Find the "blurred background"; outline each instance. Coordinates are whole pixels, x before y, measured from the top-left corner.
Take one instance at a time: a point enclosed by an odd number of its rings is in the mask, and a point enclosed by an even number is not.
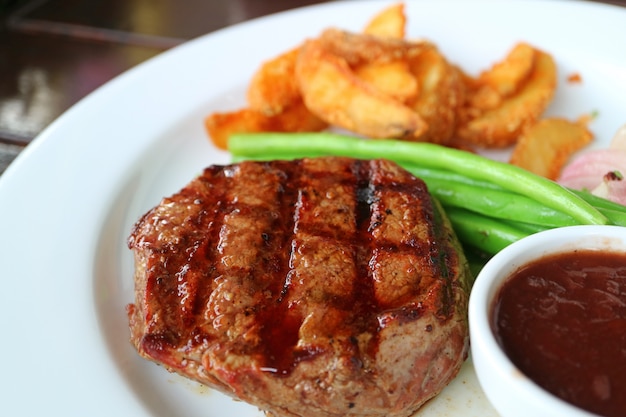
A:
[[[0,174],[25,146],[56,118],[84,96],[120,73],[166,50],[190,39],[245,20],[297,7],[328,2],[316,0],[237,0],[0,0]],[[608,3],[626,5],[626,0],[604,0]]]
[[[55,119],[80,99],[104,83],[128,69],[176,45],[209,32],[256,17],[306,5],[326,2],[316,0],[56,0],[0,0],[0,174],[27,144]]]

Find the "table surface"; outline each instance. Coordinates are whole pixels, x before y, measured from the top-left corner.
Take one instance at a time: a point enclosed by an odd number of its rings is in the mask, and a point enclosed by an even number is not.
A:
[[[330,1],[300,0],[274,0],[270,1],[250,0],[179,0],[0,0],[0,174],[33,138],[72,105],[98,87],[128,69],[174,46],[206,33],[253,18],[297,7]],[[626,0],[611,0],[606,2],[626,7]]]

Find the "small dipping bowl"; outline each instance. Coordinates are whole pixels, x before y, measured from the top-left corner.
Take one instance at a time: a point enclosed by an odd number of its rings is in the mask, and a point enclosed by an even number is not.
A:
[[[589,417],[598,415],[573,405],[543,389],[516,366],[499,343],[499,339],[496,335],[495,316],[497,312],[495,305],[504,284],[519,269],[547,256],[578,251],[597,251],[623,254],[626,260],[626,227],[612,226],[571,226],[537,233],[512,244],[497,254],[487,263],[479,274],[472,289],[469,304],[469,320],[472,357],[478,380],[487,398],[502,417]]]

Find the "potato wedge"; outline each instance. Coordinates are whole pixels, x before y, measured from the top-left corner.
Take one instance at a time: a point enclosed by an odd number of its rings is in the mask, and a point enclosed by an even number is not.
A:
[[[341,57],[352,69],[356,68],[362,65],[374,63],[378,62],[409,61],[416,59],[426,50],[434,48],[434,44],[424,41],[409,41],[402,39],[390,38],[386,38],[360,33],[355,33],[334,28],[330,28],[323,31],[317,39],[320,47],[330,54]]]
[[[220,149],[226,150],[229,136],[234,133],[277,132],[295,132],[318,131],[325,129],[328,125],[308,110],[301,100],[276,115],[270,116],[253,109],[247,108],[231,112],[213,113],[204,119],[205,128],[213,144]]]
[[[504,98],[511,96],[521,88],[529,77],[533,69],[536,55],[536,50],[530,45],[526,43],[517,43],[503,60],[497,63],[490,69],[480,74],[477,81],[480,86],[491,89],[500,96]]]
[[[294,77],[295,65],[299,52],[299,47],[290,50],[262,64],[253,76],[247,90],[247,99],[250,108],[269,116],[277,115],[295,103],[301,101],[301,95]]]
[[[408,63],[405,61],[398,60],[389,62],[376,62],[365,64],[354,69],[356,76],[376,89],[404,103],[417,98],[419,91],[418,81],[411,72]]]
[[[300,100],[301,96],[294,77],[295,63],[300,50],[298,46],[265,62],[261,66],[254,74],[247,91],[247,99],[250,108],[263,113],[269,116],[276,115],[295,102]],[[404,3],[399,3],[386,8],[374,17],[365,28],[364,32],[372,35],[399,38],[404,38],[406,19],[404,12]],[[381,69],[388,79],[382,82],[399,94],[399,88],[391,85],[400,83],[403,79],[390,80],[389,78],[394,76],[392,69]],[[410,96],[411,92],[406,92],[401,95]],[[415,86],[408,86],[409,90]],[[404,81],[409,81],[405,76]]]
[[[459,138],[471,144],[487,147],[496,148],[506,147],[515,143],[524,129],[535,123],[548,106],[554,94],[557,83],[556,65],[551,55],[538,50],[532,71],[528,79],[517,93],[507,98],[497,107],[470,119],[459,127],[457,134]]]
[[[521,167],[534,173],[553,180],[557,179],[564,165],[574,153],[590,143],[593,139],[593,135],[588,129],[586,123],[578,121],[574,122],[561,118],[548,118],[539,121],[524,132],[515,146],[510,158],[510,163]]]
[[[405,36],[406,17],[404,11],[404,3],[399,3],[388,7],[380,12],[371,19],[363,30],[364,33],[377,36],[397,38],[404,38]]]
[[[435,47],[429,49],[415,59],[411,60],[411,70],[416,78],[420,89],[418,97],[409,104],[425,121],[428,126],[427,130],[420,136],[419,140],[448,145],[455,132],[458,121],[459,110],[463,104],[465,95],[465,88],[460,71],[450,64]]]
[[[305,42],[296,65],[296,76],[306,107],[327,123],[354,132],[376,138],[390,137],[412,139],[418,138],[428,127],[417,112],[390,96],[381,92],[357,77],[344,56],[333,53],[332,49],[327,49],[322,41],[316,39]],[[363,62],[358,50],[350,58]],[[372,51],[362,51],[367,54]]]
[[[533,67],[536,55],[535,49],[527,43],[518,43],[503,60],[497,63],[488,70],[481,73],[476,79],[472,79],[470,88],[468,90],[467,102],[471,113],[478,113],[497,108],[506,98],[511,96],[521,88],[529,77]]]

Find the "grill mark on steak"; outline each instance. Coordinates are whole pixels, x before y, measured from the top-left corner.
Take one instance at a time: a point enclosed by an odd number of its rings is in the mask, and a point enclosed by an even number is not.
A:
[[[436,334],[436,327],[454,329],[454,349],[437,351],[435,365],[426,367],[425,386],[444,361],[454,362],[453,374],[462,361],[448,356],[465,355],[467,347],[466,325],[458,321],[459,308],[464,308],[466,292],[460,279],[465,271],[454,245],[454,236],[435,207],[424,183],[388,160],[363,161],[346,158],[319,158],[294,161],[246,162],[229,166],[211,166],[176,195],[165,199],[136,223],[128,242],[136,257],[136,302],[128,308],[132,340],[141,355],[213,387],[269,408],[268,404],[248,390],[273,384],[263,373],[288,380],[300,365],[298,373],[306,372],[318,359],[336,369],[334,378],[325,370],[317,376],[319,390],[335,378],[374,378],[388,372],[376,365],[377,358],[394,357],[388,350],[378,352],[391,336],[406,339],[402,328],[425,318],[424,332]],[[390,401],[371,382],[363,382],[385,404]],[[353,393],[350,401],[358,410],[360,401]]]
[[[293,211],[294,225],[285,294],[281,316],[299,325],[291,329],[297,333],[290,340],[294,342],[294,346],[282,346],[283,352],[267,357],[268,365],[283,375],[288,374],[296,364],[328,350],[326,343],[338,343],[345,337],[337,328],[350,318],[354,300],[355,281],[359,267],[356,255],[356,241],[357,229],[355,212],[356,206],[356,185],[354,168],[358,169],[361,163],[330,167],[330,161],[323,159],[311,159],[301,163],[307,176],[301,176],[296,186],[298,197]]]
[[[219,204],[215,210],[207,210],[205,204],[211,193],[218,192],[212,198],[222,199],[220,178],[216,177],[215,181],[209,184],[203,177],[182,190],[176,198],[166,199],[152,211],[144,216],[140,222],[141,228],[134,231],[129,240],[129,245],[141,250],[146,250],[145,257],[146,272],[144,303],[145,307],[146,336],[143,343],[146,350],[156,355],[168,349],[176,348],[181,338],[187,336],[183,330],[195,327],[200,305],[198,298],[207,292],[202,290],[214,275],[210,272],[215,268],[206,266],[212,265],[207,247],[216,234],[215,225],[221,223]]]

